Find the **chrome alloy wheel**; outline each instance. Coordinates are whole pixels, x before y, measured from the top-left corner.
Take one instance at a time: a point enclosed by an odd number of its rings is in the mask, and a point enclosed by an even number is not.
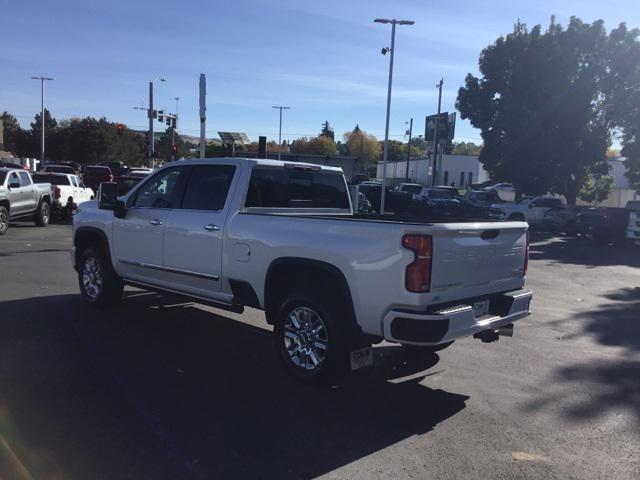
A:
[[[90,300],[96,300],[102,290],[102,285],[103,281],[101,268],[96,258],[90,256],[84,263],[82,271],[82,280],[85,293]]]
[[[7,211],[2,210],[1,212],[0,210],[0,232],[2,232],[6,230],[8,226],[8,216],[6,212]]]
[[[287,352],[291,361],[297,366],[308,371],[312,371],[318,369],[326,359],[328,343],[328,334],[326,326],[322,319],[315,311],[310,308],[300,306],[292,310],[286,318],[284,328],[284,341]]]
[[[41,215],[42,223],[46,225],[49,221],[50,211],[49,205],[45,202],[44,202],[41,207]]]

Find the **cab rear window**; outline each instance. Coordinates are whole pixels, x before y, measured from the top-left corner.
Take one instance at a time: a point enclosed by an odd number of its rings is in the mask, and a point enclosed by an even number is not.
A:
[[[258,166],[253,169],[245,203],[245,207],[282,208],[316,208],[349,209],[349,199],[346,185],[343,174],[325,171],[311,171],[294,168],[284,168],[262,167]]]

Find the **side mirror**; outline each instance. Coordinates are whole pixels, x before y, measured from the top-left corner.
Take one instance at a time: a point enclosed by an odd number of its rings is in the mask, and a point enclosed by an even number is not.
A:
[[[108,210],[114,210],[115,205],[117,198],[117,184],[113,182],[103,182],[99,185],[98,194],[98,208]]]
[[[531,209],[537,206],[536,204],[532,203],[533,204],[529,204],[529,209]]]
[[[117,199],[115,203],[114,210],[114,216],[117,218],[125,218],[127,210],[126,208],[126,204],[124,201]]]

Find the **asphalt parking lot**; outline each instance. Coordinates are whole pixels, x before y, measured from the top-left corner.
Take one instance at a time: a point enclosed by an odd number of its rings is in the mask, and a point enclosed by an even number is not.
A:
[[[349,386],[331,391],[302,386],[290,379],[279,367],[261,311],[249,310],[241,316],[130,288],[122,304],[112,312],[96,312],[82,304],[69,258],[70,226],[59,224],[40,229],[27,222],[13,224],[0,243],[0,479],[207,479],[211,478],[460,479],[640,479],[640,249],[594,246],[588,240],[534,236],[527,284],[534,292],[533,315],[517,323],[514,336],[489,345],[466,339],[435,355],[414,357],[399,347],[384,343],[375,347],[376,366],[357,374]]]

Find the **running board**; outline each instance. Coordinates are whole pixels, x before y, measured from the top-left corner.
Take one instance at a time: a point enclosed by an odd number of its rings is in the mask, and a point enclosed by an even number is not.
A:
[[[147,290],[154,291],[160,293],[166,293],[175,295],[189,299],[199,303],[223,310],[239,314],[244,312],[244,305],[230,304],[213,300],[203,297],[198,296],[175,290],[144,283],[137,281],[127,279],[123,279],[123,282],[128,285]]]

